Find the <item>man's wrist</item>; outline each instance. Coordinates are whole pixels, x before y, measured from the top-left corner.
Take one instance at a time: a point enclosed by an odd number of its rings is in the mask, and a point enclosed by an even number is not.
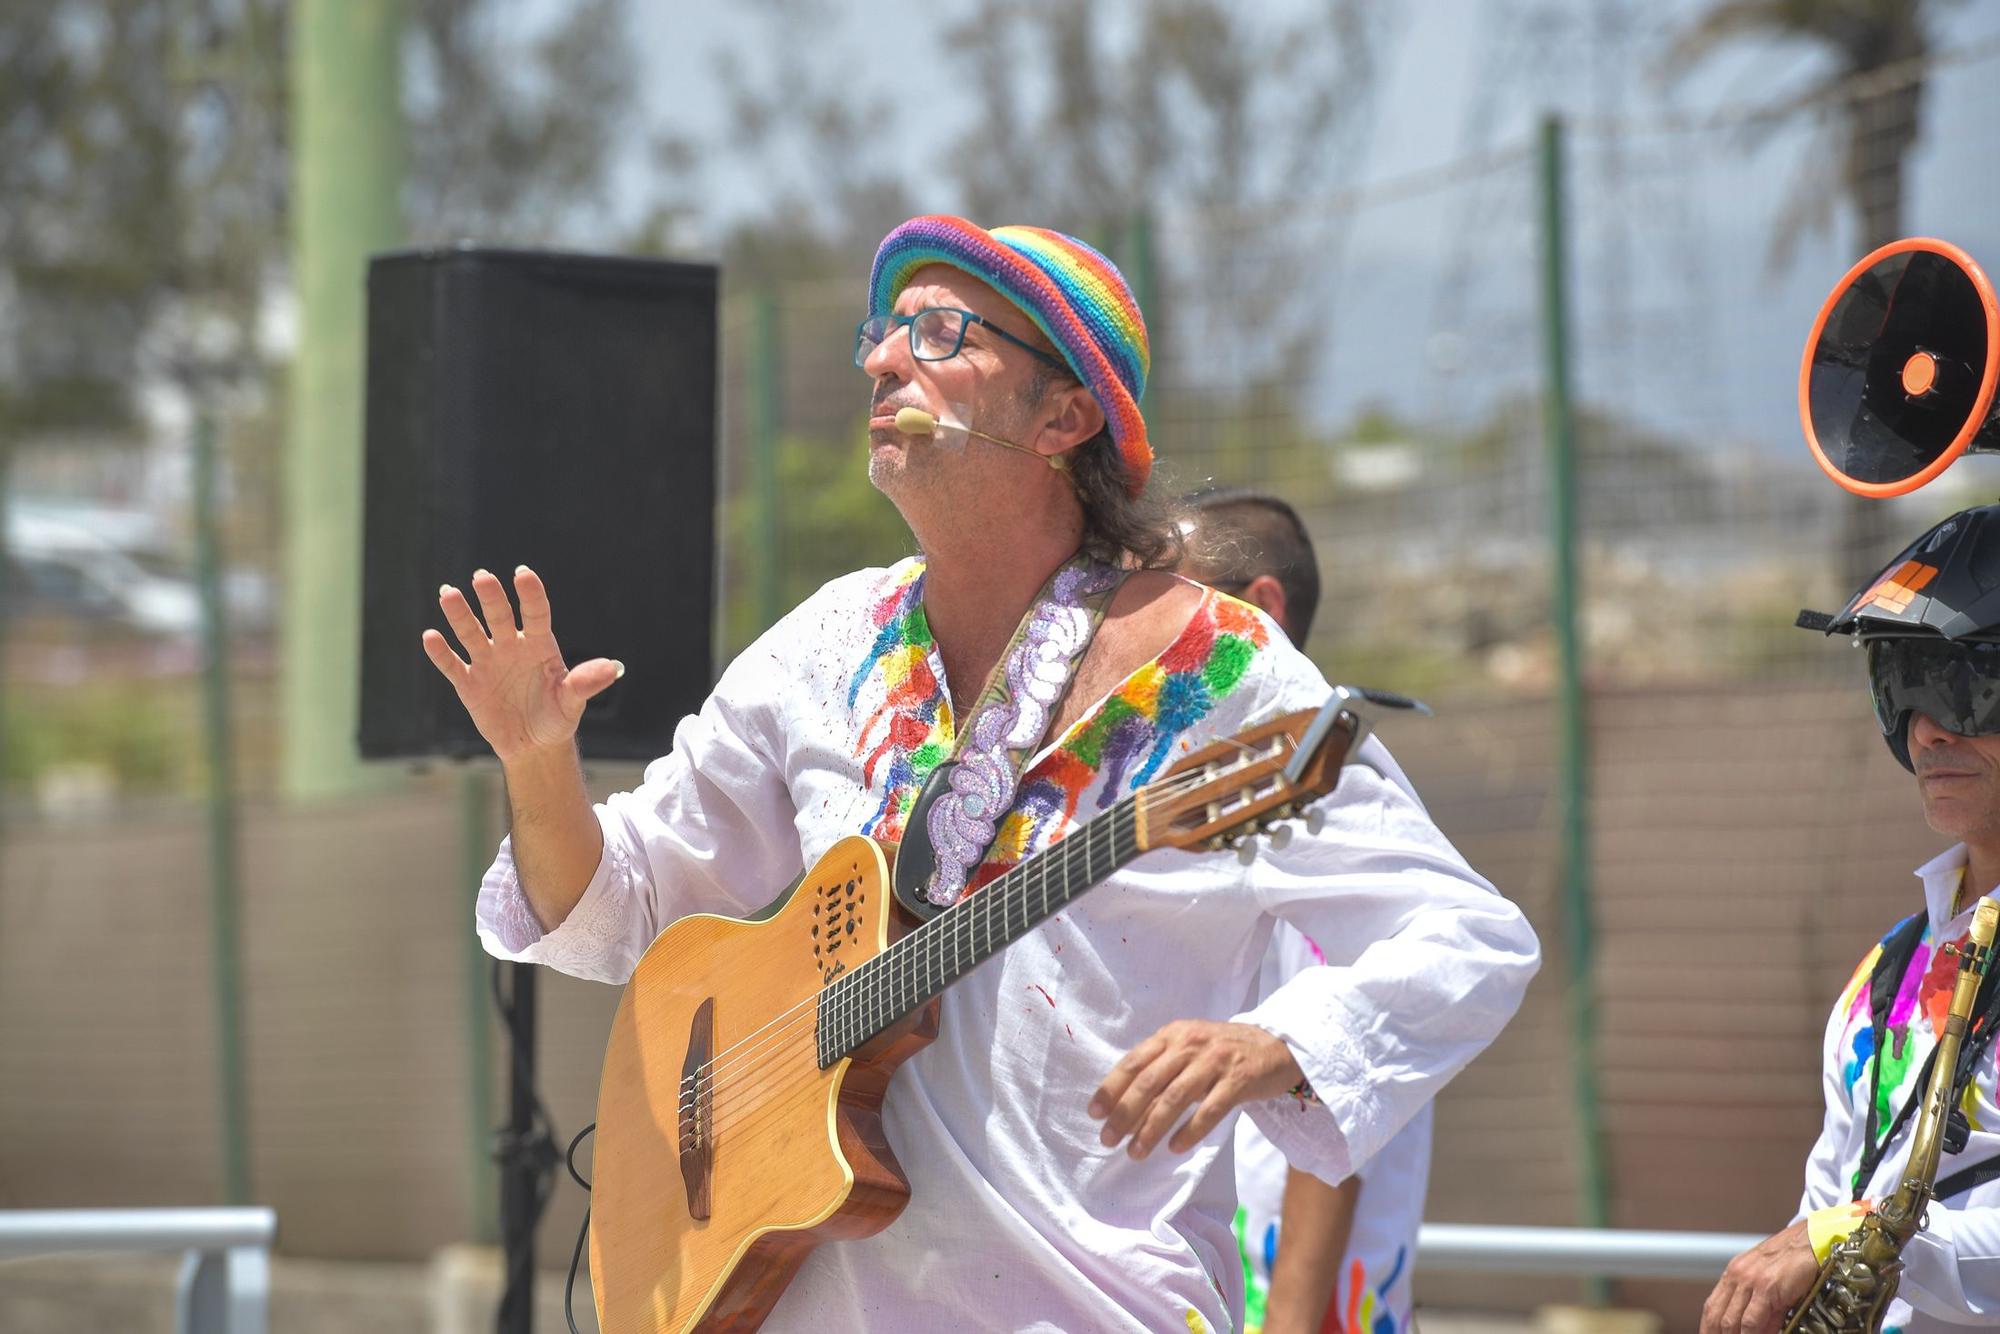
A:
[[[515,752],[501,759],[501,768],[511,790],[519,791],[545,789],[552,784],[567,784],[573,776],[580,777],[580,764],[576,742],[573,738],[554,745],[535,747]]]
[[[1313,1090],[1311,1082],[1290,1042],[1280,1035],[1260,1024],[1252,1022],[1245,1025],[1266,1035],[1283,1052],[1283,1062],[1278,1075],[1264,1086],[1268,1088],[1283,1080],[1283,1091],[1269,1096],[1290,1098],[1302,1106],[1317,1105],[1320,1099]]]

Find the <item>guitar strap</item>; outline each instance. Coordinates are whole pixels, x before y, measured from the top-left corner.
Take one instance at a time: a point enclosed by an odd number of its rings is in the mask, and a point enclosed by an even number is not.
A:
[[[1079,662],[1083,658],[1126,571],[1077,556],[1056,571],[1035,598],[985,682],[957,733],[953,754],[933,768],[908,817],[905,836],[895,858],[893,884],[899,902],[922,920],[959,901],[995,838],[1000,822],[1014,806],[1019,776],[1027,760],[1044,742]]]

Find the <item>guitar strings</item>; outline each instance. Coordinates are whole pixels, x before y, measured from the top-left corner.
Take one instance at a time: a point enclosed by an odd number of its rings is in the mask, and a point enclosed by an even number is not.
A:
[[[825,1070],[799,1062],[779,1062],[767,1059],[733,1063],[726,1071],[733,1078],[721,1088],[714,1088],[704,1115],[710,1136],[743,1136],[783,1117],[788,1103],[819,1085]],[[1099,835],[1095,825],[1104,823],[1109,854],[1116,854],[1119,830],[1111,819],[1091,821],[1071,849]],[[697,1147],[703,1130],[683,1126],[677,1141],[681,1153]],[[783,1030],[794,1030],[806,1016],[796,1016]],[[1171,792],[1162,785],[1161,796]],[[685,1101],[680,1111],[691,1110]]]
[[[798,1013],[838,988],[844,996],[852,996],[858,987],[863,997],[889,980],[885,975],[872,974],[871,969],[893,951],[900,951],[902,958],[915,953],[923,946],[943,942],[946,933],[954,929],[956,920],[947,912],[936,921],[954,920],[953,926],[934,930],[927,928],[911,932],[868,961],[841,977],[863,979],[844,983],[839,979],[774,1016],[761,1027],[715,1055],[696,1068],[696,1084],[690,1096],[700,1096],[702,1079],[711,1080],[722,1073],[735,1073],[742,1058],[755,1054],[743,1050],[754,1042],[759,1047],[768,1047],[773,1039],[784,1040],[786,1033],[769,1033],[774,1027],[807,1016]],[[1143,795],[1149,800],[1173,796],[1224,775],[1225,774],[1191,774],[1175,780],[1166,780],[1132,795],[1135,814],[1141,803],[1136,799]],[[1083,832],[1075,841],[1063,840],[1061,846],[1066,855],[1073,856],[1078,852],[1089,853],[1101,834],[1095,826],[1104,825],[1102,836],[1116,846],[1115,821],[1108,816],[1087,822]],[[1055,864],[1042,865],[1044,858],[1038,857],[1018,868],[1024,876],[1018,884],[1024,886],[1034,882],[1037,876],[1046,887],[1047,876]],[[968,896],[962,903],[999,902],[999,895],[987,896],[984,890],[978,895]],[[689,1101],[683,1097],[681,1111],[689,1110]],[[967,908],[967,916],[978,910]]]
[[[699,1084],[683,1096],[679,1108],[683,1116],[695,1110],[695,1104],[705,1097],[709,1098],[708,1117],[719,1120],[725,1112],[735,1115],[744,1111],[743,1102],[756,1100],[766,1092],[766,1086],[758,1082],[758,1078],[772,1063],[772,1043],[786,1041],[797,1035],[801,1023],[812,1016],[800,1014],[794,1016],[760,1046],[764,1049],[754,1056],[739,1060],[709,1075],[704,1086]],[[807,1068],[801,1063],[785,1062],[785,1068],[815,1080],[823,1072],[817,1065]],[[730,1079],[718,1091],[715,1080],[725,1073]],[[1112,830],[1114,847],[1116,831]]]
[[[818,1013],[802,1013],[809,1000],[798,1004],[766,1024],[761,1030],[726,1050],[732,1060],[723,1064],[722,1054],[697,1069],[694,1085],[682,1095],[679,1110],[684,1113],[693,1110],[693,1103],[712,1090],[716,1079],[726,1074],[733,1077],[741,1073],[746,1062],[762,1058],[775,1044],[790,1041],[802,1021],[819,1018]],[[905,949],[903,958],[931,946],[936,960],[944,971],[944,945],[949,938],[953,957],[957,956],[959,943],[972,943],[973,929],[952,937],[956,924],[936,932],[922,934],[923,944]],[[1115,850],[1118,832],[1112,820],[1093,821],[1070,848],[1070,856],[1079,851],[1096,851],[1090,844],[1108,842],[1112,846],[1101,849],[1108,855]],[[861,990],[846,992],[858,1002],[879,998],[894,979],[887,974],[871,975],[857,969],[842,976],[863,979],[851,985]],[[1054,862],[1016,883],[1027,887],[1039,880],[1045,887]],[[990,938],[994,908],[984,909]],[[980,924],[971,920],[976,909],[969,909],[961,921],[969,921],[974,929]],[[920,933],[913,933],[902,940],[919,940]],[[1102,833],[1090,827],[1100,823],[1106,826]],[[743,1050],[755,1040],[755,1050]],[[870,963],[888,955],[886,950]],[[974,903],[979,895],[965,901]],[[987,901],[998,903],[997,897]]]
[[[813,1016],[799,1013],[837,990],[836,1005],[849,998],[876,995],[891,980],[886,972],[875,972],[875,967],[893,952],[904,959],[926,947],[942,943],[959,923],[984,910],[989,916],[995,910],[966,907],[960,917],[956,908],[934,920],[952,922],[950,926],[933,929],[928,925],[899,939],[877,955],[772,1018],[761,1027],[715,1055],[696,1069],[697,1080],[734,1071],[736,1062],[750,1053],[744,1050],[752,1044],[767,1046],[771,1037],[769,1030],[790,1020]],[[1114,821],[1107,819],[1090,821],[1075,841],[1063,840],[1064,855],[1090,850],[1105,833],[1115,838]],[[1019,868],[1023,876],[1015,885],[1045,884],[1055,862],[1044,865],[1039,857]],[[999,896],[982,891],[961,901],[963,905],[999,902]],[[1094,828],[1101,823],[1106,827],[1102,834]]]
[[[758,1049],[769,1049],[773,1044],[789,1040],[797,1020],[808,1017],[799,1013],[837,987],[850,996],[856,986],[867,996],[870,986],[888,981],[887,977],[877,977],[874,982],[834,983],[805,998],[696,1068],[694,1085],[683,1094],[678,1110],[686,1114],[720,1075],[739,1073],[743,1060],[763,1054],[761,1050],[744,1050],[754,1043]],[[1236,771],[1244,765],[1217,771],[1197,771],[1177,779],[1165,780],[1133,794],[1130,800],[1135,814],[1145,801],[1176,796]],[[919,950],[920,944],[904,942],[941,943],[945,937],[939,932],[926,930],[913,932],[843,977],[866,978],[871,967],[900,948],[906,956]],[[1080,851],[1088,855],[1100,824],[1106,826],[1104,833],[1116,848],[1115,810],[1106,817],[1088,822],[1077,842],[1063,841],[1071,856]],[[1044,859],[1037,857],[1019,869],[1035,868],[1044,885],[1053,864],[1038,866]],[[1247,798],[1238,805],[1248,805],[1255,798]],[[1023,885],[1030,883],[1032,875],[1019,882]],[[974,895],[963,902],[978,901]],[[985,901],[996,902],[998,895]]]
[[[686,1115],[700,1098],[712,1091],[716,1079],[725,1074],[740,1074],[745,1061],[760,1057],[776,1044],[789,1041],[800,1019],[819,1017],[800,1013],[843,984],[838,980],[768,1020],[764,1025],[696,1067],[693,1085],[682,1094],[678,1110]],[[1255,763],[1254,754],[1235,765],[1219,770],[1199,770],[1143,788],[1129,799],[1134,815],[1151,802],[1180,795]],[[856,969],[842,975],[846,978],[864,978],[893,950],[903,947],[906,956],[922,947],[904,942],[943,943],[948,927],[937,931],[921,930],[910,933]],[[1101,823],[1107,840],[1116,849],[1115,807],[1106,817],[1088,822],[1077,842],[1063,841],[1067,854],[1090,853]],[[1047,875],[1054,865],[1037,866],[1045,859],[1038,857],[1022,865],[1024,887],[1038,874],[1046,888]],[[848,982],[842,991],[850,996],[858,985],[866,996],[870,986],[888,982],[888,977],[876,977],[873,982]],[[996,901],[983,895],[970,896],[962,902]],[[1256,799],[1248,796],[1237,805],[1247,805]]]
[[[718,1091],[711,1076],[707,1090],[695,1091],[697,1102],[704,1092],[713,1091],[705,1115],[711,1136],[726,1133],[732,1138],[757,1131],[762,1126],[783,1115],[784,1104],[820,1084],[823,1072],[819,1067],[787,1062],[773,1075],[769,1059],[736,1062],[726,1069],[733,1079]],[[1069,846],[1072,857],[1080,844],[1088,852],[1088,843],[1099,835],[1094,826],[1102,823],[1111,846],[1104,851],[1115,856],[1119,833],[1115,820],[1107,818],[1090,822],[1082,836]],[[684,1125],[677,1141],[681,1153],[694,1149],[703,1131]],[[788,1037],[803,1015],[797,1015],[774,1037]],[[684,1115],[691,1107],[685,1100],[680,1108]],[[743,1073],[749,1078],[734,1078]]]

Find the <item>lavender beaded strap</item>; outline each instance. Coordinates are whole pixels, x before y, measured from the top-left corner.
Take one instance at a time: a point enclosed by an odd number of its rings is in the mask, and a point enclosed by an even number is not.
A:
[[[1044,738],[1055,710],[1123,572],[1113,567],[1079,559],[1060,568],[1021,628],[1003,663],[977,701],[950,770],[949,788],[931,804],[926,825],[936,864],[925,896],[943,908],[957,903],[994,837],[999,822],[1013,806],[1020,769],[1028,755]]]

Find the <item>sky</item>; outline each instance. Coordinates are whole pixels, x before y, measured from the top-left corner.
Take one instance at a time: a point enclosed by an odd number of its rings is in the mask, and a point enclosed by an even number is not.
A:
[[[1417,0],[1397,7],[1371,133],[1351,184],[1362,196],[1442,169],[1449,184],[1413,201],[1366,204],[1326,235],[1325,305],[1334,312],[1309,394],[1313,415],[1336,423],[1370,403],[1415,407],[1461,394],[1469,405],[1535,384],[1533,174],[1527,162],[1498,180],[1452,179],[1451,163],[1530,140],[1540,112],[1555,108],[1583,123],[1570,139],[1570,223],[1581,394],[1623,404],[1645,422],[1721,450],[1749,439],[1791,447],[1797,436],[1790,384],[1810,321],[1835,278],[1857,257],[1851,220],[1838,207],[1825,233],[1800,230],[1789,261],[1775,264],[1770,243],[1805,172],[1831,169],[1828,145],[1799,120],[1774,133],[1666,134],[1654,128],[1608,140],[1588,127],[1606,117],[1644,126],[1763,104],[1808,85],[1821,67],[1811,49],[1768,40],[1740,45],[1674,82],[1659,75],[1660,35],[1702,7],[1698,1]],[[1935,76],[1910,174],[1908,230],[1955,239],[2000,272],[2000,143],[2000,54]],[[759,69],[775,59],[768,25],[743,7],[636,4],[632,19],[650,124],[703,140],[719,136],[726,120],[717,63],[724,54]],[[966,3],[872,0],[868,6],[795,5],[786,26],[813,70],[831,79],[851,70],[858,90],[939,67],[928,55]],[[709,247],[728,225],[769,208],[772,167],[720,160],[703,171],[695,248]],[[920,166],[962,127],[945,109],[898,123],[898,159],[921,206],[949,210],[960,201],[928,187]],[[2000,41],[2000,0],[1965,0],[1942,8],[1934,45],[1943,51]],[[647,192],[649,166],[634,152],[619,175],[621,198],[634,210]],[[1215,238],[1175,232],[1168,216],[1161,231],[1186,264],[1200,264]],[[1298,12],[1306,0],[1273,0],[1260,13]],[[1030,97],[1045,83],[1035,69],[1022,70]],[[551,12],[560,0],[531,0],[529,11]]]

